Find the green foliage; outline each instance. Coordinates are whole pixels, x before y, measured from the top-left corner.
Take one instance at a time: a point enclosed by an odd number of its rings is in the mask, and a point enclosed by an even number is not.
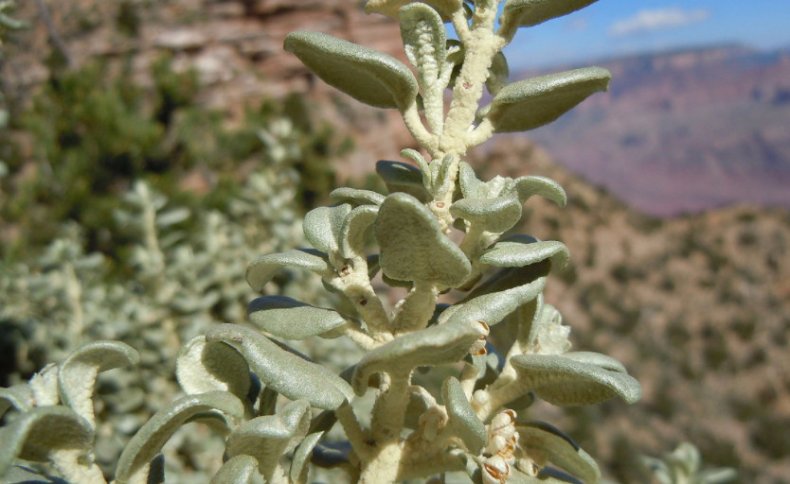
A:
[[[114,228],[112,218],[119,196],[137,180],[145,180],[167,196],[189,204],[226,210],[223,200],[237,193],[241,182],[236,169],[238,162],[256,159],[263,163],[282,162],[292,164],[306,181],[297,195],[307,209],[326,198],[334,183],[334,175],[325,161],[343,152],[348,146],[333,140],[334,134],[329,125],[317,126],[301,100],[293,96],[280,104],[265,101],[260,107],[248,109],[240,127],[228,128],[220,113],[203,109],[197,101],[198,79],[194,72],[175,72],[168,57],[162,57],[151,66],[153,89],[142,88],[134,81],[128,65],[115,74],[106,63],[95,61],[73,71],[57,71],[41,93],[37,95],[30,110],[19,115],[15,128],[29,134],[36,142],[33,160],[24,158],[18,153],[7,160],[9,175],[2,182],[9,195],[0,210],[1,217],[21,231],[16,243],[2,249],[5,256],[24,255],[28,248],[55,238],[60,221],[73,220],[83,227],[90,249],[106,252],[116,259],[123,248],[117,242],[124,239]],[[185,192],[178,182],[186,175],[199,173],[207,169],[217,173],[216,188],[207,199]],[[276,118],[291,119],[287,132],[288,142],[286,151],[271,129]]]
[[[136,352],[122,343],[70,344],[63,364],[47,367],[29,381],[0,394],[11,423],[2,430],[15,445],[0,462],[7,469],[17,458],[48,463],[33,469],[79,482],[100,482],[113,474],[117,482],[162,482],[164,446],[191,420],[207,420],[218,433],[214,452],[226,461],[208,471],[216,482],[306,482],[323,467],[338,467],[347,481],[390,482],[456,473],[478,482],[598,482],[602,475],[595,461],[569,437],[549,424],[528,418],[537,398],[558,406],[594,404],[617,397],[631,404],[640,398],[640,385],[616,359],[597,353],[570,351],[569,329],[542,294],[552,267],[563,265],[570,254],[563,244],[523,235],[504,236],[521,218],[524,203],[537,194],[564,206],[566,193],[555,181],[539,177],[481,179],[463,159],[468,149],[485,141],[495,132],[528,129],[549,122],[607,84],[609,74],[598,67],[509,84],[501,50],[512,37],[512,28],[541,22],[589,4],[505,1],[505,22],[495,28],[499,1],[367,1],[366,9],[400,18],[407,56],[417,73],[382,53],[321,34],[300,32],[289,35],[284,45],[325,80],[358,100],[378,107],[397,108],[423,151],[404,150],[403,156],[416,163],[382,162],[376,167],[389,193],[347,189],[330,194],[339,205],[309,210],[302,225],[307,248],[282,250],[303,241],[294,233],[292,159],[269,142],[277,129],[258,136],[279,166],[265,183],[250,178],[239,203],[227,205],[229,216],[207,215],[195,231],[185,225],[191,213],[143,183],[135,183],[116,219],[140,236],[129,255],[139,288],[126,285],[86,287],[76,271],[101,265],[101,258],[85,256],[76,242],[55,249],[60,286],[44,277],[43,290],[70,303],[64,320],[71,334],[104,333],[103,339],[120,339],[139,349],[141,387],[152,394],[167,362],[177,360],[176,374],[185,396],[176,397],[170,387],[156,395],[173,403],[144,399],[151,419],[138,418],[121,433],[117,420],[94,432],[93,386],[100,370],[137,362]],[[190,95],[157,72],[159,96],[151,118],[143,116],[127,92],[91,98],[91,109],[69,104],[89,128],[108,121],[108,139],[76,156],[67,140],[85,134],[58,123],[36,127],[52,152],[44,155],[98,163],[97,175],[86,186],[115,180],[148,171],[182,172],[215,148],[183,140],[182,158],[160,158],[158,138],[178,125]],[[263,218],[273,245],[247,268],[246,279],[255,291],[267,292],[296,281],[296,297],[264,295],[247,308],[254,327],[217,322],[242,320],[238,303],[245,295],[232,276],[250,249],[248,229]],[[119,435],[117,465],[98,468],[99,436]],[[36,431],[45,419],[70,430],[74,442]],[[303,302],[310,281],[319,279],[330,294],[312,304]],[[447,43],[442,21],[451,20],[460,43]],[[489,107],[479,107],[485,85],[497,93]],[[25,293],[22,276],[6,283],[10,290]],[[92,319],[118,320],[110,330]],[[15,318],[22,312],[12,306],[6,317]],[[76,93],[84,78],[70,79]],[[356,344],[356,351],[346,351],[343,340]],[[445,89],[454,90],[446,111]],[[334,362],[319,359],[334,350]],[[172,353],[175,344],[185,344],[177,356]],[[382,291],[400,299],[391,304]]]

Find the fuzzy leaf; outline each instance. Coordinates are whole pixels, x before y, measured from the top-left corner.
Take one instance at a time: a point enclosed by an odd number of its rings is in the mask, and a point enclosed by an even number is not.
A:
[[[406,5],[413,2],[413,0],[368,0],[365,5],[365,11],[368,13],[379,13],[397,19],[399,15],[401,8]],[[462,0],[424,0],[426,4],[431,6],[445,18],[449,18],[455,10],[461,8]]]
[[[210,482],[212,484],[224,484],[228,483],[239,484],[264,484],[264,479],[258,469],[258,462],[254,457],[247,455],[238,455],[227,460],[213,477]]]
[[[376,163],[376,172],[384,181],[390,193],[401,192],[408,193],[423,202],[429,200],[429,195],[424,186],[422,173],[415,167],[406,163],[391,161],[381,160]]]
[[[368,240],[372,237],[372,230],[373,224],[378,214],[378,207],[369,205],[358,207],[351,211],[345,220],[341,230],[341,254],[345,257],[349,258],[354,257],[363,257]]]
[[[71,353],[67,359],[61,363],[58,373],[59,390],[63,403],[71,408],[79,415],[87,420],[91,425],[95,424],[93,401],[94,386],[99,373],[112,369],[134,365],[139,361],[139,353],[127,344],[116,341],[97,341],[85,345]]]
[[[347,204],[342,205],[331,207],[319,207],[309,211],[305,216],[303,224],[305,237],[316,249],[326,253],[331,253],[339,250],[340,232],[345,219],[351,211],[351,206]]]
[[[628,403],[635,403],[641,396],[641,390],[638,382],[628,374],[620,371],[613,371],[593,364],[580,362],[565,355],[552,355],[526,354],[516,356],[510,360],[519,375],[519,381],[527,388],[534,390],[539,397],[550,403],[561,406],[596,404],[617,396]]]
[[[0,388],[0,418],[2,418],[9,409],[13,409],[19,412],[25,412],[32,408],[34,404],[33,394],[30,388],[27,384],[19,384],[8,388]]]
[[[377,107],[406,109],[414,102],[417,94],[417,83],[411,71],[399,61],[389,55],[322,33],[298,31],[287,35],[284,46],[286,51],[293,53],[309,68],[322,79],[329,84],[362,102]]]
[[[470,262],[459,248],[445,236],[436,219],[427,207],[410,195],[398,193],[389,196],[381,206],[375,226],[376,235],[381,251],[380,264],[385,275],[396,280],[432,282],[444,286],[453,287],[462,283],[471,270]]]
[[[527,199],[533,195],[539,195],[553,202],[561,207],[565,206],[567,202],[567,198],[566,193],[562,187],[555,181],[549,178],[536,176],[524,176],[516,179],[515,184],[519,198],[523,204]]]
[[[124,483],[144,477],[150,463],[174,433],[183,425],[193,419],[208,416],[220,417],[230,428],[229,420],[241,419],[244,414],[244,408],[242,402],[231,393],[218,391],[182,397],[158,412],[146,422],[132,438],[127,445],[119,458],[116,470],[116,482]]]
[[[233,324],[223,324],[211,328],[206,336],[208,341],[225,341],[243,354],[253,371],[265,385],[292,400],[307,399],[313,406],[323,409],[336,409],[344,400],[353,398],[353,392],[345,381],[325,367],[310,362],[292,353],[286,351],[253,329]]]
[[[363,395],[368,387],[369,378],[380,371],[396,375],[406,375],[414,368],[420,366],[432,366],[457,362],[467,354],[472,344],[487,333],[487,329],[475,320],[458,318],[453,321],[403,335],[367,353],[357,365],[352,380],[353,386],[358,395]]]
[[[48,462],[54,453],[62,451],[73,451],[89,453],[93,445],[94,435],[92,425],[86,420],[69,408],[64,406],[46,406],[33,409],[21,415],[12,422],[0,430],[0,475],[1,477],[17,458],[37,462]]]
[[[491,95],[496,95],[507,83],[509,75],[509,68],[506,58],[501,51],[496,54],[492,60],[492,64],[489,70],[489,74],[486,83],[486,87]]]
[[[286,296],[264,296],[255,299],[250,304],[248,309],[250,321],[259,328],[278,337],[297,340],[326,333],[346,323],[345,319],[333,310],[311,306]]]
[[[581,102],[593,93],[606,90],[611,76],[607,70],[599,67],[588,67],[579,69],[532,78],[510,84],[502,89],[494,98],[487,116],[492,122],[496,132],[509,132],[530,130],[551,122]]]
[[[480,258],[481,263],[498,267],[522,267],[538,263],[548,259],[552,259],[552,266],[564,267],[569,257],[568,249],[563,243],[555,241],[542,241],[530,243],[504,241],[496,244],[484,253]]]
[[[446,45],[446,33],[441,17],[434,9],[423,3],[412,3],[401,8],[399,13],[401,34],[406,55],[417,71],[421,85],[430,87],[436,83],[441,76],[445,67]]]
[[[176,376],[181,387],[188,394],[198,394],[216,391],[227,391],[244,401],[249,393],[252,382],[249,368],[246,361],[238,352],[226,344],[218,342],[206,342],[205,336],[201,335],[194,338],[185,344],[180,351],[176,363]]]
[[[285,252],[265,255],[256,259],[247,267],[246,278],[250,286],[256,291],[261,291],[266,284],[273,278],[276,273],[285,268],[292,267],[296,267],[306,269],[320,274],[328,270],[327,261],[323,258],[303,250],[290,250]]]
[[[596,483],[600,481],[601,475],[598,466],[591,456],[582,449],[565,434],[552,426],[544,423],[531,423],[516,427],[520,435],[520,446],[529,456],[531,452],[539,456],[544,456],[550,462],[586,483]]]
[[[461,218],[482,226],[484,230],[496,233],[504,233],[515,225],[522,216],[522,206],[517,196],[502,196],[494,198],[485,199],[463,198],[454,203],[449,210],[455,218]]]
[[[503,22],[514,23],[518,25],[527,27],[537,25],[551,19],[566,15],[594,3],[596,0],[507,0],[503,13]]]
[[[346,187],[342,187],[334,190],[329,194],[330,199],[336,203],[348,203],[352,205],[379,205],[384,201],[385,196],[370,190],[357,189]]]
[[[310,404],[305,401],[294,401],[285,406],[281,411],[274,415],[258,417],[243,423],[233,431],[227,439],[226,452],[229,456],[248,455],[255,457],[265,478],[269,480],[280,457],[291,450],[306,434],[310,423]]]
[[[313,450],[323,436],[324,432],[316,432],[308,435],[299,445],[294,452],[290,467],[289,476],[292,482],[296,484],[306,484],[308,477],[309,465]]]
[[[465,444],[467,448],[473,455],[477,455],[486,444],[487,436],[486,430],[484,424],[477,417],[461,387],[459,381],[455,378],[451,377],[444,381],[442,389],[442,394],[449,418],[449,423],[455,430],[457,434]]]

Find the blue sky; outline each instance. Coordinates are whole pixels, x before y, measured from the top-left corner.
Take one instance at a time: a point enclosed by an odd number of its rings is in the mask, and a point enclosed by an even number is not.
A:
[[[727,42],[734,42],[766,49],[790,46],[790,0],[600,0],[585,9],[531,28],[521,28],[506,52],[513,69],[543,67],[555,64],[574,63],[597,58],[630,53]]]

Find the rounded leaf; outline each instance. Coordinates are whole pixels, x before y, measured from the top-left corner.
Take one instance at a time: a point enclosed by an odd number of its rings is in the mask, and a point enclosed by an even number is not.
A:
[[[345,324],[347,320],[333,310],[311,306],[286,296],[264,296],[255,299],[249,305],[248,309],[250,321],[257,327],[278,337],[297,340],[326,333]]]
[[[256,259],[247,267],[246,278],[250,286],[256,291],[261,291],[266,284],[273,278],[276,273],[285,268],[292,267],[302,268],[319,274],[328,270],[328,265],[324,258],[309,252],[302,250],[290,250],[285,252],[265,255]]]
[[[95,421],[93,403],[93,396],[96,379],[99,373],[112,369],[134,365],[139,361],[139,353],[132,347],[124,343],[116,341],[97,341],[85,345],[71,353],[67,359],[60,364],[58,374],[58,382],[60,394],[63,403],[71,408],[92,425]]]
[[[599,67],[588,67],[579,69],[537,77],[513,83],[503,88],[493,99],[487,117],[492,123],[496,132],[508,132],[530,130],[551,122],[581,102],[593,93],[606,90],[611,76],[607,70]]]
[[[419,200],[424,202],[429,199],[429,195],[424,185],[422,172],[418,169],[410,164],[393,161],[381,160],[376,163],[376,172],[384,181],[390,193],[401,192],[408,193]]]
[[[451,377],[444,381],[442,388],[442,394],[449,418],[449,423],[455,430],[456,434],[461,438],[469,451],[474,455],[478,455],[483,447],[486,445],[487,435],[485,427],[483,423],[476,415],[469,401],[464,393],[460,383],[456,378]]]
[[[424,3],[411,3],[401,8],[399,12],[401,34],[405,53],[408,59],[417,70],[422,86],[432,86],[440,78],[445,67],[446,47],[446,32],[441,18],[437,11]]]
[[[566,205],[567,201],[567,195],[563,188],[555,181],[547,177],[533,176],[524,176],[516,179],[515,184],[519,199],[524,203],[527,199],[533,195],[539,195],[549,200],[562,207]]]
[[[375,226],[375,232],[381,250],[380,265],[385,275],[392,279],[407,281],[425,281],[449,287],[460,285],[468,275],[471,269],[471,264],[464,254],[443,232],[432,212],[414,197],[400,192],[387,197],[381,206]]]
[[[517,426],[517,430],[520,434],[519,445],[528,454],[533,453],[540,456],[544,456],[550,462],[586,483],[595,483],[600,481],[601,477],[600,469],[591,456],[578,446],[572,439],[562,432],[549,424],[542,422],[534,422]]]
[[[215,391],[228,391],[242,400],[246,399],[252,383],[249,368],[242,355],[231,347],[221,342],[206,342],[205,336],[201,335],[194,338],[185,344],[180,351],[176,363],[176,377],[183,390],[188,394],[197,394]]]
[[[358,395],[363,395],[368,387],[369,378],[380,371],[398,375],[406,375],[414,368],[420,366],[432,366],[457,362],[467,354],[472,344],[488,334],[488,328],[474,320],[459,318],[451,322],[432,326],[425,329],[405,334],[367,353],[357,365],[352,380],[353,386]]]
[[[450,213],[457,218],[461,218],[482,226],[484,230],[496,233],[504,233],[518,223],[522,213],[522,204],[516,196],[504,196],[486,199],[464,198],[459,200],[451,206]]]
[[[345,257],[349,258],[354,257],[363,257],[367,243],[372,236],[372,226],[378,214],[378,207],[369,205],[358,207],[351,211],[345,220],[341,229],[341,254]]]
[[[94,438],[93,426],[86,420],[69,408],[64,406],[46,406],[33,409],[21,415],[11,423],[0,429],[0,476],[2,476],[16,458],[38,462],[47,462],[55,452],[64,451],[75,451],[87,453],[92,449]]]
[[[306,400],[316,407],[324,409],[335,409],[347,399],[349,400],[354,396],[352,390],[344,380],[323,366],[308,361],[290,352],[284,350],[254,329],[232,324],[224,324],[213,327],[206,335],[207,341],[224,341],[238,350],[245,358],[253,371],[265,385],[292,400]]]
[[[480,258],[481,263],[498,267],[523,267],[541,262],[548,259],[552,259],[552,266],[563,267],[569,258],[568,248],[563,243],[556,241],[543,241],[527,243],[504,241],[496,244],[484,253]]]
[[[417,94],[417,83],[411,71],[399,61],[388,55],[323,33],[298,31],[290,33],[286,38],[284,46],[286,51],[293,53],[309,68],[322,79],[329,84],[362,102],[377,107],[406,109],[414,102]]]
[[[369,190],[349,188],[350,187],[342,187],[334,190],[329,194],[330,199],[336,203],[348,203],[352,205],[379,205],[384,201],[385,196],[376,192]]]
[[[503,22],[512,23],[521,26],[527,27],[537,25],[551,19],[566,15],[594,3],[597,0],[508,0],[505,4],[503,12]]]
[[[120,456],[115,474],[117,483],[126,483],[133,479],[140,478],[150,463],[174,433],[184,424],[197,417],[214,416],[222,418],[241,419],[244,414],[243,404],[233,395],[227,392],[210,392],[197,395],[190,395],[180,398],[167,407],[158,412],[142,426],[129,442]]]
[[[258,462],[254,457],[247,455],[238,455],[227,460],[212,478],[211,484],[224,484],[228,483],[239,484],[264,484],[264,479],[258,469]]]
[[[289,472],[289,476],[292,482],[298,484],[306,483],[308,478],[309,465],[313,450],[323,436],[324,431],[312,433],[303,439],[295,451],[293,455]]]
[[[326,253],[331,253],[339,250],[340,238],[340,232],[345,219],[351,211],[351,206],[347,204],[330,207],[319,207],[309,211],[305,216],[303,226],[305,237],[316,249]]]
[[[641,390],[639,383],[629,375],[620,371],[613,371],[594,364],[586,363],[561,355],[522,354],[515,357],[510,360],[518,374],[519,381],[526,387],[533,390],[542,399],[559,406],[595,404],[617,396],[628,403],[633,403],[640,399]]]
[[[227,439],[226,452],[229,456],[244,455],[249,455],[257,459],[259,468],[265,478],[269,480],[278,460],[301,440],[307,433],[310,423],[310,404],[305,401],[296,401],[288,404],[281,411],[274,415],[258,417],[243,423],[232,432]]]
[[[19,412],[25,412],[32,408],[35,402],[32,392],[28,384],[20,384],[5,388],[0,388],[0,418],[2,418],[9,409],[13,409]]]

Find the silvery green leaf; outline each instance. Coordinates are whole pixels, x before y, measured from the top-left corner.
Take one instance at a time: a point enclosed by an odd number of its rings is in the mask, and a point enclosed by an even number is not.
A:
[[[127,344],[116,341],[98,341],[87,344],[72,352],[66,360],[61,363],[58,373],[58,379],[60,394],[63,403],[68,406],[92,425],[95,423],[93,403],[93,395],[96,379],[99,373],[112,369],[134,365],[139,361],[140,357],[138,352]]]
[[[0,418],[2,418],[9,409],[13,409],[19,412],[25,412],[32,408],[34,404],[33,394],[30,388],[27,384],[19,384],[8,388],[0,388]]]
[[[419,419],[424,413],[436,403],[434,398],[426,391],[409,391],[409,401],[406,408],[404,422],[404,427],[412,429],[417,429],[419,425]]]
[[[575,442],[562,432],[548,424],[538,422],[516,427],[520,435],[519,446],[528,454],[533,453],[538,456],[544,456],[550,462],[586,483],[595,483],[600,481],[601,475],[598,466],[591,456],[578,446]]]
[[[265,255],[256,259],[247,267],[246,278],[249,284],[255,291],[260,291],[273,278],[276,273],[285,268],[291,267],[304,269],[321,274],[329,269],[326,260],[322,257],[313,254],[303,250],[290,250],[285,252]]]
[[[132,438],[127,445],[119,458],[116,470],[116,481],[120,484],[135,480],[144,478],[150,463],[174,433],[185,423],[195,418],[209,416],[215,416],[221,418],[228,426],[232,426],[227,422],[243,418],[244,408],[242,402],[231,393],[218,391],[182,397],[158,412],[146,422]]]
[[[434,198],[441,197],[450,190],[455,188],[455,185],[449,175],[450,168],[455,159],[452,155],[447,155],[439,160],[435,160],[429,165],[431,184],[426,186],[433,195],[434,193]]]
[[[384,181],[390,193],[401,192],[408,193],[423,202],[427,201],[430,197],[423,184],[423,176],[420,170],[409,164],[400,162],[381,160],[376,163],[376,169],[377,173]]]
[[[305,238],[317,249],[326,253],[331,253],[339,250],[340,238],[340,232],[345,219],[351,211],[351,206],[347,204],[331,207],[319,207],[309,211],[305,216],[303,224]]]
[[[464,254],[443,232],[438,222],[429,209],[412,196],[401,193],[389,195],[381,206],[375,226],[375,232],[381,250],[380,263],[384,274],[393,279],[409,281],[426,281],[449,287],[453,287],[462,283],[471,270],[471,264]]]
[[[21,415],[12,422],[0,430],[0,475],[1,477],[17,458],[37,462],[48,462],[54,453],[61,451],[74,451],[88,453],[93,446],[94,434],[92,425],[66,406],[46,406],[33,409]]]
[[[538,297],[544,288],[546,279],[538,273],[528,271],[519,272],[519,277],[512,279],[519,284],[509,288],[487,292],[486,284],[475,290],[482,294],[477,296],[478,292],[474,292],[469,296],[473,296],[453,306],[442,314],[440,318],[440,323],[445,321],[450,322],[457,320],[474,320],[483,322],[490,326],[494,326],[519,307]]]
[[[362,102],[376,107],[406,109],[415,101],[418,90],[416,81],[410,70],[398,60],[388,55],[323,33],[298,31],[286,35],[284,46],[286,51],[293,53],[309,68],[322,79],[329,84]]]
[[[349,258],[354,257],[363,257],[365,252],[365,248],[369,240],[372,239],[373,231],[373,224],[378,214],[378,206],[359,206],[352,210],[346,218],[341,229],[341,254],[345,257]]]
[[[537,25],[551,19],[566,15],[594,3],[596,0],[507,0],[503,12],[503,18],[502,22],[513,23],[517,25],[527,27]]]
[[[288,404],[280,411],[274,415],[257,417],[241,424],[227,437],[226,452],[228,456],[249,455],[257,459],[259,468],[265,479],[270,480],[275,467],[280,458],[288,452],[306,435],[310,422],[310,404],[305,401],[295,401]]]
[[[404,6],[399,10],[400,29],[406,56],[418,72],[420,84],[429,87],[434,85],[442,75],[445,65],[446,47],[446,35],[444,26],[441,18],[437,11],[424,3],[412,3]]]
[[[258,469],[258,462],[254,457],[247,455],[237,455],[224,463],[211,480],[211,484],[225,484],[229,483],[238,484],[265,484],[264,479]]]
[[[289,471],[289,476],[292,482],[296,484],[306,484],[308,479],[309,465],[313,450],[323,436],[324,432],[316,432],[308,435],[301,442],[294,452]]]
[[[522,267],[541,262],[548,259],[552,259],[552,266],[562,267],[566,264],[569,257],[568,249],[563,243],[556,241],[543,241],[527,243],[504,241],[497,243],[479,258],[481,263],[498,267]]]
[[[442,388],[442,395],[448,414],[449,420],[448,424],[454,428],[456,433],[461,439],[473,455],[479,454],[481,449],[486,445],[487,435],[484,424],[479,420],[471,406],[459,382],[456,378],[451,377],[444,381]]]
[[[184,345],[180,351],[176,361],[176,377],[182,389],[188,394],[197,394],[215,391],[227,391],[244,401],[249,393],[252,382],[248,365],[242,356],[235,350],[226,344],[218,342],[206,342],[205,336],[201,335],[192,339]]]
[[[331,200],[336,203],[348,203],[352,205],[380,205],[383,201],[385,196],[370,190],[357,189],[346,187],[342,187],[334,190],[329,194]]]
[[[459,318],[453,321],[403,335],[367,353],[357,365],[352,380],[353,386],[358,395],[363,395],[368,387],[369,378],[380,371],[396,375],[408,375],[411,370],[419,366],[432,366],[457,362],[465,356],[472,344],[487,333],[487,329],[475,320]]]
[[[185,208],[178,208],[157,214],[156,219],[156,223],[159,228],[166,228],[180,223],[186,220],[190,217],[190,211]]]
[[[490,110],[486,116],[492,123],[496,132],[508,132],[530,130],[551,122],[581,102],[593,93],[606,90],[611,76],[607,70],[599,67],[587,67],[528,79],[510,84],[502,89],[492,100]]]
[[[507,83],[509,75],[509,68],[506,58],[500,50],[493,58],[488,77],[486,81],[486,88],[491,95],[496,95]]]
[[[537,176],[523,176],[515,180],[516,189],[520,200],[523,204],[527,199],[533,195],[539,195],[555,203],[559,206],[565,206],[567,202],[567,197],[563,188],[555,181],[549,178]]]
[[[409,148],[401,150],[401,156],[409,159],[415,162],[419,168],[422,178],[422,182],[425,189],[429,190],[432,185],[431,170],[430,165],[418,151]]]
[[[324,409],[335,409],[347,399],[352,400],[353,392],[346,382],[326,368],[308,361],[282,349],[270,340],[253,329],[233,324],[225,324],[212,327],[206,335],[207,341],[225,341],[243,354],[253,371],[265,385],[292,400],[306,400],[316,407]]]
[[[575,352],[567,352],[562,355],[566,357],[581,363],[594,365],[607,370],[622,373],[627,373],[627,369],[625,367],[620,361],[607,355],[595,352],[579,351]]]
[[[517,197],[513,195],[486,199],[464,198],[457,201],[450,207],[450,213],[457,218],[462,218],[483,227],[483,230],[496,233],[504,233],[518,223],[522,213],[522,205]]]
[[[48,363],[29,380],[29,386],[32,392],[34,401],[36,407],[55,405],[60,404],[59,377],[59,366],[53,363]]]
[[[469,163],[462,161],[459,166],[459,176],[458,174],[459,185],[464,198],[485,198],[484,185],[482,181],[478,179],[474,170]]]
[[[519,375],[519,381],[527,388],[534,390],[537,396],[550,403],[561,406],[595,404],[617,396],[628,403],[635,403],[641,396],[641,390],[638,382],[628,374],[603,368],[594,364],[583,363],[563,355],[522,354],[512,358],[511,363]]]
[[[264,296],[255,299],[250,304],[248,309],[250,321],[259,328],[278,337],[297,340],[326,333],[346,323],[346,319],[333,310],[311,306],[286,296]]]
[[[366,13],[379,13],[397,19],[401,8],[406,5],[413,2],[413,0],[367,0],[365,7]],[[426,4],[431,6],[445,18],[449,18],[454,11],[462,7],[462,0],[424,0]]]

